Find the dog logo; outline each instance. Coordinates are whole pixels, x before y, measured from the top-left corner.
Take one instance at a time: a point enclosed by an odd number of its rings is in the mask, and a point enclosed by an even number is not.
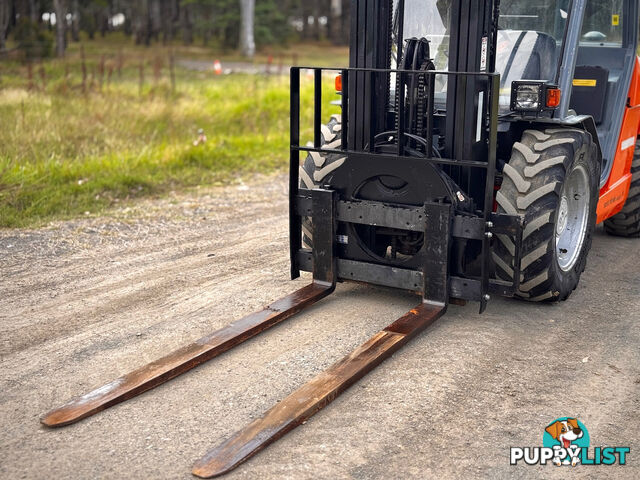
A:
[[[565,418],[556,420],[546,427],[543,442],[545,447],[550,447],[559,446],[570,454],[564,456],[564,462],[560,455],[555,455],[553,459],[554,464],[559,465],[567,465],[576,466],[580,461],[578,454],[572,454],[579,452],[581,448],[588,447],[588,433],[587,435],[586,446],[584,441],[577,443],[579,439],[584,439],[586,430],[583,424],[575,418]],[[547,435],[551,437],[556,442],[549,442]]]
[[[574,467],[578,465],[595,466],[626,465],[631,450],[629,446],[590,446],[590,436],[584,424],[575,417],[561,417],[548,424],[544,429],[543,438],[543,446],[510,446],[510,465],[515,466],[520,464],[529,465],[542,465],[553,464],[557,466],[570,466]]]

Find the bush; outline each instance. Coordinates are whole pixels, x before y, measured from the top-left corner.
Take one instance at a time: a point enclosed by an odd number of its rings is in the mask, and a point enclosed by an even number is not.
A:
[[[44,58],[51,56],[54,41],[51,33],[39,27],[38,25],[27,18],[21,18],[18,22],[15,30],[14,37],[19,49],[22,51],[26,59]]]

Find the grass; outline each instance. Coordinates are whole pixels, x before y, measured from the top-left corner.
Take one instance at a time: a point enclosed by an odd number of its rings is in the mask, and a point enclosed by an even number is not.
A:
[[[0,204],[0,227],[21,227],[36,226],[51,220],[98,213],[106,208],[142,197],[197,185],[226,184],[246,175],[286,170],[288,163],[289,90],[287,77],[239,75],[213,77],[209,72],[177,71],[177,89],[173,92],[166,71],[155,79],[150,68],[140,89],[137,62],[128,62],[119,78],[99,88],[94,55],[87,63],[89,75],[83,92],[79,65],[72,51],[66,63],[56,60],[43,63],[47,87],[42,86],[39,65],[34,68],[32,82],[38,89],[26,89],[26,66],[5,62],[0,79]],[[312,138],[312,80],[304,76],[302,83],[302,134],[304,142]],[[323,117],[340,111],[328,102],[336,98],[331,79],[327,78],[323,86]],[[205,143],[194,145],[200,127],[208,137]],[[90,47],[99,51],[98,44]]]

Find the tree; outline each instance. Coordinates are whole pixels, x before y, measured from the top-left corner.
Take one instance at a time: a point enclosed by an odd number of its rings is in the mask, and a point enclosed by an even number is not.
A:
[[[149,4],[149,0],[140,0],[133,3],[134,7],[132,11],[133,15],[132,23],[134,36],[134,40],[136,44],[142,44],[149,46],[151,42],[151,26]]]
[[[182,37],[184,45],[189,45],[193,43],[193,25],[191,17],[191,3],[184,3],[180,5],[180,23],[182,31]]]
[[[311,36],[311,31],[309,21],[312,16],[312,7],[309,1],[300,1],[300,7],[302,22],[302,29],[301,34],[303,39],[309,39]]]
[[[348,24],[350,4],[348,0],[330,0],[330,15],[328,16],[327,31],[327,36],[334,44],[339,45],[348,44],[349,40],[348,33],[349,22]]]
[[[58,57],[64,57],[66,45],[65,38],[66,16],[66,4],[65,0],[53,0],[54,7],[56,18],[56,53]]]
[[[161,4],[160,0],[150,0],[149,7],[149,22],[151,33],[151,35],[156,42],[159,40],[159,35],[162,28],[162,23]]]
[[[254,31],[255,9],[255,0],[240,0],[241,19],[240,26],[240,32],[239,43],[242,54],[249,58],[253,58],[255,51]]]
[[[341,16],[340,20],[341,34],[341,44],[348,45],[350,41],[350,10],[351,6],[350,4],[350,0],[342,0]]]
[[[164,45],[166,44],[174,38],[174,27],[179,15],[179,6],[177,0],[172,0],[170,1],[162,1],[161,6],[162,39]]]
[[[35,28],[29,35],[46,30],[52,33],[50,41],[55,40],[55,51],[58,56],[64,56],[68,40],[79,41],[82,31],[92,40],[98,31],[103,36],[114,30],[121,30],[137,44],[149,45],[161,41],[165,44],[179,37],[186,44],[192,44],[196,39],[221,49],[239,49],[246,57],[253,57],[257,48],[264,45],[279,45],[287,43],[296,34],[295,27],[302,39],[315,40],[327,38],[337,44],[348,43],[348,28],[349,4],[354,0],[0,0],[0,49],[5,48],[6,36],[15,36],[18,24],[27,19]],[[43,24],[43,14],[53,12],[50,20]]]
[[[79,42],[80,38],[79,37],[80,27],[79,22],[80,24],[80,17],[79,0],[71,0],[71,10],[72,15],[71,24],[71,37],[74,42]]]
[[[11,19],[11,6],[9,0],[0,0],[0,51],[4,51],[6,48],[5,42],[7,30]]]
[[[312,8],[312,15],[313,21],[311,30],[310,34],[312,39],[318,41],[321,37],[321,32],[320,21],[321,13],[322,6],[320,0],[314,0]]]
[[[34,23],[39,23],[41,19],[39,13],[39,1],[37,0],[29,0],[30,14],[31,21]]]

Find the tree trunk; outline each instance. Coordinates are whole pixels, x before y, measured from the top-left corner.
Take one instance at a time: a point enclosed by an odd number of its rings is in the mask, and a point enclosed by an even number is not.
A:
[[[315,0],[313,7],[313,26],[311,33],[313,40],[319,41],[321,37],[321,29],[319,20],[321,15],[320,14],[320,4],[318,0]]]
[[[141,2],[143,3],[143,15],[144,27],[143,31],[144,35],[144,42],[145,46],[150,46],[153,32],[152,31],[151,4],[150,6],[151,0]]]
[[[174,28],[176,20],[179,18],[179,7],[176,0],[162,2],[162,12],[161,16],[162,20],[163,38],[163,44],[169,43],[173,40],[174,34]]]
[[[92,40],[94,39],[95,33],[97,26],[97,17],[98,15],[96,10],[101,7],[99,7],[92,5],[84,8],[81,15],[81,19],[83,19],[84,26],[84,30],[87,34],[89,39]]]
[[[133,29],[133,23],[132,19],[133,13],[133,9],[128,1],[124,5],[125,22],[123,26],[123,29],[126,36],[131,36]]]
[[[37,0],[29,0],[30,13],[30,17],[32,22],[38,24],[41,22],[41,19],[39,7],[39,1]]]
[[[341,40],[342,45],[349,45],[350,39],[350,17],[351,9],[350,0],[342,0],[341,16],[340,20]]]
[[[330,14],[328,17],[328,35],[331,41],[336,45],[342,42],[341,28],[342,6],[342,0],[330,0]]]
[[[6,48],[6,43],[5,43],[7,31],[11,18],[11,9],[10,0],[0,0],[0,51],[4,51]]]
[[[309,1],[301,1],[302,21],[302,38],[306,40],[312,37],[312,25],[309,24],[309,20],[312,16],[312,8]]]
[[[105,37],[107,32],[109,29],[109,21],[111,14],[111,12],[108,5],[99,10],[98,21],[99,30],[102,37]]]
[[[192,44],[193,40],[192,22],[190,16],[190,5],[180,5],[180,21],[182,33],[183,44],[188,45]]]
[[[80,40],[79,35],[79,30],[80,32],[79,25],[80,20],[79,1],[77,0],[72,0],[72,20],[71,37],[74,42],[78,42]]]
[[[66,15],[66,4],[65,0],[53,0],[54,7],[56,18],[56,53],[58,57],[64,57],[66,45],[65,39]]]
[[[241,15],[240,36],[239,43],[242,54],[249,58],[253,58],[255,52],[254,29],[254,23],[255,17],[254,13],[255,9],[255,0],[240,0]]]
[[[153,37],[156,42],[159,40],[159,35],[162,28],[162,23],[161,2],[158,0],[152,0],[149,6],[149,11],[151,36]]]
[[[27,18],[29,15],[29,5],[26,1],[22,0],[22,1],[18,0],[13,2],[9,1],[10,4],[13,3],[13,7],[15,18]]]
[[[207,46],[212,35],[212,30],[211,25],[215,24],[214,23],[213,18],[213,9],[208,7],[205,5],[201,5],[199,8],[199,12],[198,14],[201,19],[200,22],[200,32],[202,36],[202,45],[206,47]]]
[[[134,40],[136,45],[141,44],[148,46],[150,45],[151,34],[150,27],[151,29],[150,21],[149,0],[140,0],[136,2],[133,12]]]

